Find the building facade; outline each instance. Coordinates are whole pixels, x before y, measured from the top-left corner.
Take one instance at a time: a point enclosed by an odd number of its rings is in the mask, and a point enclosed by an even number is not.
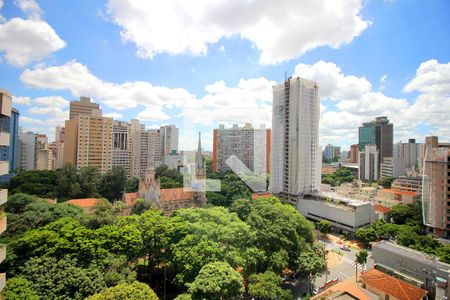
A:
[[[435,235],[445,238],[450,238],[450,144],[439,144],[438,137],[434,136],[426,137],[425,148],[426,146],[423,169],[422,198],[423,219],[426,226],[430,227]]]
[[[340,157],[340,147],[331,145],[332,144],[328,144],[325,148],[323,152],[323,158],[326,160],[332,160],[336,158]]]
[[[296,203],[302,196],[320,191],[321,177],[321,162],[322,154],[319,145],[319,130],[320,104],[318,94],[318,83],[300,78],[290,78],[283,83],[273,86],[272,134],[271,139],[271,166],[270,191],[285,201]]]
[[[377,149],[376,145],[372,145],[366,144],[364,150],[360,152],[360,156],[359,179],[366,181],[373,181],[378,179],[379,177],[378,161],[379,157],[379,152]]]
[[[214,172],[225,172],[231,170],[226,161],[234,154],[252,173],[262,174],[266,174],[270,173],[270,129],[266,129],[264,125],[258,129],[253,128],[251,124],[247,123],[242,128],[235,124],[230,128],[226,129],[224,125],[220,125],[218,129],[214,129],[213,136],[213,154],[212,167]]]
[[[75,100],[70,102],[70,108],[69,119],[71,120],[76,118],[80,115],[95,116],[102,116],[102,111],[97,103],[91,102],[91,99],[88,97],[80,97],[80,100],[78,101]]]
[[[8,150],[7,153],[9,153],[11,128],[12,106],[12,98],[10,93],[5,90],[0,89],[0,146],[2,150],[4,149]],[[7,227],[7,219],[6,215],[4,211],[5,204],[7,201],[8,189],[0,189],[0,234],[4,233]],[[0,176],[8,174],[10,170],[9,163],[9,155],[6,157],[1,157],[0,164]],[[3,262],[6,256],[6,245],[2,244],[0,246],[0,263]],[[4,289],[6,282],[6,274],[1,272],[0,277],[0,292]]]
[[[130,129],[130,125],[128,122],[118,121],[113,121],[113,137],[112,160],[112,165],[122,167],[125,171],[127,177],[131,177],[131,151]]]

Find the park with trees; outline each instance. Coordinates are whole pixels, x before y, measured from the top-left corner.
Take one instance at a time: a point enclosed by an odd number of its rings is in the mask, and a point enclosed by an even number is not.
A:
[[[11,183],[12,194],[9,198],[5,209],[8,219],[8,230],[1,237],[0,242],[7,245],[7,256],[0,268],[8,273],[7,285],[4,292],[8,299],[124,299],[124,294],[130,295],[125,299],[154,299],[167,297],[167,299],[232,299],[247,295],[256,299],[291,299],[291,291],[283,286],[281,278],[287,274],[293,277],[311,280],[326,268],[323,247],[314,242],[313,225],[291,206],[284,204],[275,197],[264,197],[252,200],[248,189],[242,181],[237,184],[239,178],[230,174],[216,175],[225,180],[221,183],[226,187],[218,195],[216,201],[204,208],[193,208],[181,209],[168,217],[144,203],[138,203],[129,216],[124,216],[116,205],[120,190],[136,189],[136,182],[128,181],[122,176],[123,170],[114,169],[102,176],[90,168],[78,170],[66,167],[39,179],[39,174],[19,174]],[[71,197],[104,197],[93,210],[88,212],[62,201]],[[157,170],[159,178],[165,177],[166,184],[180,183],[179,173],[163,167]],[[41,187],[36,191],[30,186],[23,186],[27,180],[41,183]],[[55,204],[47,200],[53,196],[59,196],[60,201]]]

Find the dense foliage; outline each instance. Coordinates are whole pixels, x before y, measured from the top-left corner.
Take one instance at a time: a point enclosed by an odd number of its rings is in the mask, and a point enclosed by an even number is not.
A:
[[[145,203],[130,216],[121,216],[117,205],[111,205],[106,199],[90,212],[86,212],[72,205],[64,203],[52,204],[39,197],[17,193],[10,197],[5,209],[10,221],[7,231],[1,238],[1,242],[7,244],[8,254],[0,269],[8,272],[9,283],[4,290],[9,299],[74,299],[121,299],[123,291],[136,292],[137,298],[146,293],[144,287],[137,288],[138,283],[133,283],[139,277],[147,283],[158,293],[162,293],[161,267],[167,268],[171,288],[186,299],[227,299],[245,292],[243,282],[247,280],[253,296],[262,299],[268,291],[284,299],[288,299],[289,293],[281,288],[280,273],[286,269],[296,272],[301,264],[300,254],[314,250],[312,225],[291,206],[282,204],[276,197],[260,198],[256,200],[238,199],[234,201],[231,208],[217,207],[180,209],[171,217],[165,217],[161,211],[148,209]]]
[[[158,298],[152,289],[147,285],[143,283],[137,282],[130,283],[132,284],[122,283],[117,285],[113,287],[107,288],[96,294],[85,299],[88,300],[129,300],[127,299],[136,300],[157,300]]]
[[[352,174],[352,170],[351,168],[343,167],[339,167],[335,172],[328,174],[322,176],[322,183],[329,184],[332,186],[338,186],[346,182],[351,182],[354,180],[354,176]]]

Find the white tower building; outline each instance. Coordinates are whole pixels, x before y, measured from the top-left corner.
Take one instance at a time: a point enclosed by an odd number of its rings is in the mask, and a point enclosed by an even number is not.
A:
[[[320,191],[321,177],[321,149],[319,145],[319,131],[320,103],[318,95],[319,85],[315,82],[296,77],[298,78],[290,78],[283,83],[273,86],[273,104],[271,150],[271,174],[270,191],[284,200],[294,204],[305,195],[313,194]]]

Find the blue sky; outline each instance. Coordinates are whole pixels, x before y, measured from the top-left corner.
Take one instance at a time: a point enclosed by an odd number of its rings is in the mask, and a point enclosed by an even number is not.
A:
[[[222,123],[228,125],[247,122],[271,126],[271,85],[283,81],[285,73],[318,81],[321,93],[321,142],[323,146],[329,143],[346,147],[357,142],[357,128],[361,122],[370,120],[379,115],[388,115],[394,124],[395,141],[417,138],[421,142],[426,135],[435,134],[443,141],[449,141],[450,129],[450,5],[449,1],[349,0],[336,1],[314,0],[258,1],[254,0],[188,1],[148,1],[114,0],[102,1],[0,0],[0,86],[14,94],[14,106],[22,112],[20,124],[24,129],[46,133],[53,139],[55,125],[63,124],[68,115],[68,101],[88,95],[100,104],[105,114],[122,120],[139,119],[150,129],[165,124],[175,124],[181,128],[180,147],[187,150],[195,147],[196,131],[202,130],[205,148],[211,149],[212,129]]]

